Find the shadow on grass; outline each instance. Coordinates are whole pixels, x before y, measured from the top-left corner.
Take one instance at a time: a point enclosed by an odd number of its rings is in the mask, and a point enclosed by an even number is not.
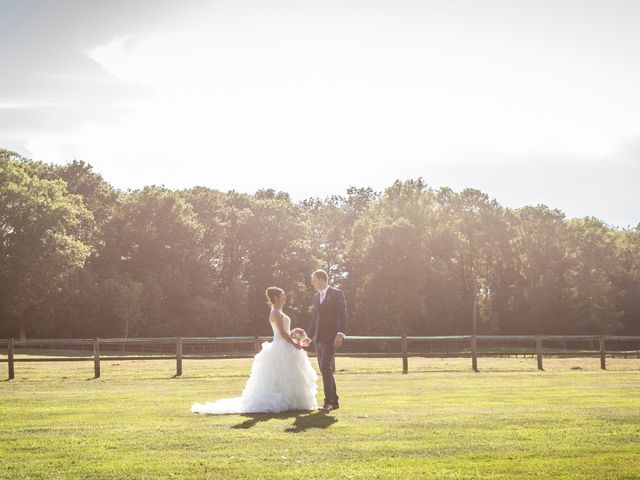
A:
[[[286,419],[293,418],[294,422],[291,426],[285,429],[285,432],[294,433],[305,431],[312,428],[318,428],[323,429],[327,428],[338,421],[335,417],[319,411],[310,413],[297,411],[299,412],[287,412],[276,414],[263,413],[255,414],[244,414],[243,417],[249,417],[241,423],[232,426],[231,428],[238,429],[248,429],[254,427],[257,423],[267,421],[271,419]]]

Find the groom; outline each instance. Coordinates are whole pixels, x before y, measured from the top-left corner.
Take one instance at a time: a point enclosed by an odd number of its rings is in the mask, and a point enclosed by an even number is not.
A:
[[[322,375],[324,391],[324,405],[321,410],[327,412],[340,408],[333,374],[335,369],[335,349],[341,345],[346,333],[347,323],[347,314],[345,297],[342,291],[329,285],[327,273],[323,270],[317,270],[312,273],[312,284],[317,291],[313,298],[313,314],[311,322],[307,331],[314,344],[320,370]]]

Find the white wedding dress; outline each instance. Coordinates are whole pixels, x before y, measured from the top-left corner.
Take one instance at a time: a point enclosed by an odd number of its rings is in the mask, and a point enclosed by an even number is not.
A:
[[[222,399],[212,402],[194,403],[191,409],[192,413],[214,414],[270,412],[274,413],[298,410],[313,410],[318,408],[316,396],[318,375],[312,366],[306,351],[295,347],[282,337],[274,322],[271,322],[273,333],[273,342],[262,342],[261,349],[254,357],[250,375],[240,397]],[[282,319],[284,330],[290,334],[291,319],[283,312]]]

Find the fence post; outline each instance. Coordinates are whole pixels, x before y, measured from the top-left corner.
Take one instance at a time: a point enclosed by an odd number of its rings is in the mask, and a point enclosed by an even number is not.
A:
[[[181,376],[182,374],[182,338],[180,335],[176,340],[176,376]]]
[[[471,337],[471,343],[472,365],[472,369],[476,372],[478,372],[477,359],[477,343],[476,336],[474,333]]]
[[[544,370],[543,368],[542,347],[542,340],[540,335],[536,335],[536,346],[537,362],[537,366],[538,370]]]
[[[407,343],[407,336],[405,333],[401,338],[402,355],[403,365],[403,374],[407,374],[408,372],[408,364]]]
[[[605,340],[604,335],[600,335],[599,339],[600,357],[600,367],[602,370],[606,370],[606,365],[605,352],[606,354],[605,345]]]
[[[99,339],[97,336],[94,340],[93,344],[94,364],[94,378],[100,378],[100,356]]]
[[[8,345],[8,379],[11,380],[15,378],[14,367],[14,339],[10,338]]]

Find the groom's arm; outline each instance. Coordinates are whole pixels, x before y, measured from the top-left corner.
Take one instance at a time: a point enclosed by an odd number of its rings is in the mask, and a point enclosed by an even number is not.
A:
[[[338,300],[338,334],[341,334],[343,337],[346,336],[348,319],[347,314],[346,300],[344,294],[344,293],[341,289],[337,298]]]
[[[315,294],[314,297],[314,302],[312,316],[311,320],[308,327],[307,331],[306,331],[308,335],[312,332],[313,332],[313,328],[315,327],[316,316],[315,303]]]
[[[311,331],[312,332],[315,325],[315,312],[312,314],[312,318],[308,328],[306,332],[309,335]]]

